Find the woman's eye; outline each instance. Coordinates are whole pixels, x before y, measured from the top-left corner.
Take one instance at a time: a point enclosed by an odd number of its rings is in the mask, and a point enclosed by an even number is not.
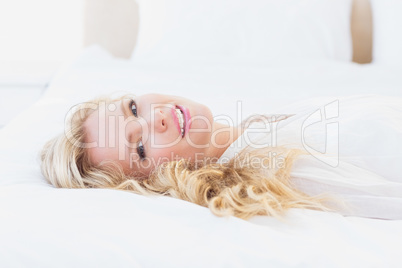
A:
[[[130,105],[130,107],[134,116],[137,117],[137,109],[136,104],[134,100],[131,100]]]
[[[137,145],[137,152],[140,157],[141,160],[144,160],[146,156],[145,155],[145,151],[142,141],[140,140]]]

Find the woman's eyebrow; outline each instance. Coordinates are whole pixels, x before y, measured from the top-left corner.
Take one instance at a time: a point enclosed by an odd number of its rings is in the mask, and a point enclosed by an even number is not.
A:
[[[127,111],[128,106],[126,105],[125,104],[124,100],[125,99],[121,100],[121,104],[120,107],[123,112],[124,118],[125,120],[128,116]]]
[[[132,158],[133,154],[138,160],[139,157],[137,151],[136,153],[136,148],[133,148],[129,147],[127,151],[128,157],[129,166],[130,170],[133,170],[134,169],[134,165],[137,165],[137,167],[139,163],[137,159],[135,162]]]
[[[128,133],[128,135],[126,135],[126,120],[128,116],[127,111],[127,105],[125,105],[125,103],[123,99],[121,100],[120,101],[120,109],[122,110],[124,119],[124,130],[123,128],[124,134],[124,138],[127,140],[124,142],[127,142],[131,144],[132,137],[132,133]],[[119,120],[120,115],[116,115],[117,118],[116,118],[118,122],[117,121],[117,125],[118,131],[122,131],[120,129],[120,122],[121,124],[120,118]]]
[[[139,157],[139,156],[137,152],[137,147],[138,143],[136,142],[133,143],[137,146],[134,147],[134,149],[131,145],[134,144],[131,142],[132,138],[132,134],[130,131],[126,137],[125,135],[126,140],[130,145],[129,147],[128,145],[128,158],[130,163],[131,161],[131,154],[137,155],[138,159]],[[128,116],[127,109],[129,108],[127,104],[126,106],[124,100],[125,99],[121,100],[120,108],[122,109],[124,117],[124,120],[126,120]],[[131,99],[128,103],[129,104],[131,103]],[[138,164],[138,160],[133,162],[137,162]]]

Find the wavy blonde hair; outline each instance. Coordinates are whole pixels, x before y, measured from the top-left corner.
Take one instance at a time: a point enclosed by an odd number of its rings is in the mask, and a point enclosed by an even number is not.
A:
[[[294,161],[299,155],[307,153],[301,150],[282,147],[266,147],[258,149],[251,149],[247,147],[226,163],[206,163],[202,165],[193,163],[184,159],[162,163],[153,170],[147,178],[140,180],[132,175],[126,175],[119,164],[107,161],[95,166],[90,164],[88,152],[82,145],[86,135],[83,124],[88,117],[101,102],[112,102],[134,95],[124,95],[117,98],[102,96],[91,101],[79,104],[66,121],[65,132],[47,142],[40,153],[42,174],[54,187],[69,188],[103,188],[123,190],[145,195],[165,195],[189,201],[208,208],[217,216],[227,216],[231,215],[244,219],[257,215],[267,215],[279,218],[288,208],[303,208],[327,211],[333,211],[326,202],[332,200],[332,196],[326,195],[309,196],[292,186],[290,175],[291,168]],[[267,155],[274,152],[278,156],[282,156],[284,160],[282,167],[272,166]],[[261,166],[251,164],[250,159],[261,159]],[[251,122],[243,119],[242,126]]]

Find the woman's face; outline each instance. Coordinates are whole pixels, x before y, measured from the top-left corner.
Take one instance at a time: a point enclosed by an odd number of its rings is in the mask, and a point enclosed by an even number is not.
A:
[[[152,94],[147,94],[140,96],[110,103],[100,103],[99,108],[88,117],[84,124],[84,128],[86,135],[85,144],[91,144],[88,149],[91,163],[96,165],[105,160],[113,160],[121,164],[126,174],[132,174],[138,177],[146,177],[153,168],[163,162],[185,158],[191,160],[203,159],[205,157],[213,157],[211,147],[213,127],[214,123],[211,111],[206,106],[187,99],[170,95]],[[179,123],[181,110],[184,112],[184,126],[182,129]],[[184,128],[184,136],[181,135]],[[175,110],[180,107],[180,111]]]

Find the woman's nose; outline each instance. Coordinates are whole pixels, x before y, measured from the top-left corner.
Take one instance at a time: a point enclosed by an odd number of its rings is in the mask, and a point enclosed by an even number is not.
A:
[[[153,124],[154,122],[153,126],[156,132],[163,132],[165,131],[167,127],[166,123],[166,114],[162,109],[158,108],[155,109]]]

